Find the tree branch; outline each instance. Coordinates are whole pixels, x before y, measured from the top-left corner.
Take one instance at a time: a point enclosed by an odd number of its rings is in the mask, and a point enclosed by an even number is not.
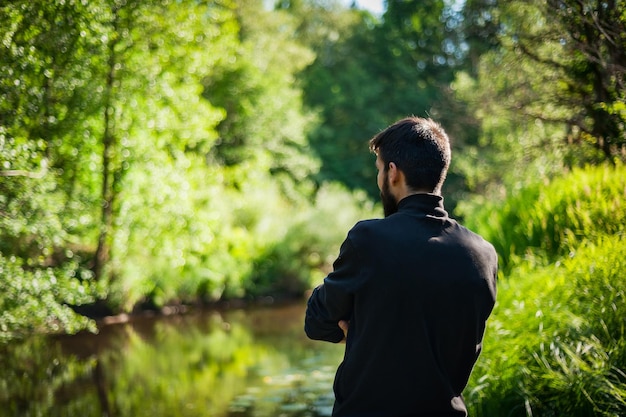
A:
[[[0,177],[23,177],[35,179],[39,179],[43,178],[46,174],[48,170],[47,162],[44,158],[41,162],[41,168],[38,172],[34,172],[23,170],[6,170],[0,171]]]

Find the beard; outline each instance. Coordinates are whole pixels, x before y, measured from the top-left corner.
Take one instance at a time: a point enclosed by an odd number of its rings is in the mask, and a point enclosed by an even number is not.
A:
[[[387,175],[383,182],[383,186],[380,194],[384,212],[384,216],[387,217],[397,212],[398,210],[398,204],[395,197],[391,194]]]

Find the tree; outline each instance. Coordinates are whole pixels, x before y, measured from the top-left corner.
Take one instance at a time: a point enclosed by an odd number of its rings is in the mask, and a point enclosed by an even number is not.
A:
[[[302,10],[300,26],[296,34],[316,52],[316,60],[300,74],[306,106],[320,113],[320,122],[309,134],[309,141],[323,164],[316,178],[319,184],[328,181],[338,181],[353,189],[364,189],[374,196],[378,193],[372,174],[373,162],[368,152],[367,140],[388,122],[387,110],[381,103],[383,88],[370,62],[375,43],[373,27],[377,23],[374,17],[361,11],[311,6]]]
[[[88,321],[79,319],[68,306],[91,301],[94,295],[90,271],[81,268],[82,259],[73,238],[74,230],[89,228],[91,207],[85,208],[81,196],[76,193],[78,179],[86,170],[80,163],[80,148],[75,147],[87,125],[87,119],[97,111],[100,95],[85,76],[93,72],[95,59],[101,49],[98,5],[68,2],[16,1],[0,7],[0,75],[0,261],[1,297],[0,338],[20,336],[29,331],[75,331],[88,325]]]
[[[430,111],[441,95],[441,86],[447,86],[453,79],[455,66],[462,62],[463,57],[457,46],[457,16],[451,12],[443,0],[413,1],[399,1],[389,0],[383,22],[378,31],[378,58],[375,62],[378,72],[386,81],[386,93],[398,96],[393,102],[396,107],[395,114],[403,114],[410,110],[421,116]]]
[[[490,82],[478,88],[485,91],[483,103],[493,103],[506,108],[514,120],[564,127],[560,140],[570,148],[574,164],[589,161],[624,159],[624,148],[626,144],[626,125],[624,77],[626,66],[625,44],[626,18],[623,13],[623,1],[554,1],[544,2],[526,0],[500,5],[498,12],[502,49],[482,62],[484,75],[491,77],[497,71],[496,79],[501,79],[501,83]],[[503,65],[509,65],[503,73]],[[599,151],[594,153],[590,146]]]
[[[496,0],[466,0],[460,12],[459,33],[459,50],[464,51],[467,55],[464,69],[474,76],[479,66],[480,58],[486,53],[499,47],[500,46],[498,34],[500,30],[498,17],[499,12]]]
[[[295,75],[314,58],[310,50],[292,39],[294,19],[282,11],[269,11],[264,9],[262,4],[246,1],[236,1],[234,11],[238,28],[238,45],[230,59],[219,66],[213,74],[205,79],[204,97],[225,111],[224,118],[217,127],[219,138],[210,153],[217,163],[235,168],[239,165],[253,164],[270,171],[276,180],[286,176],[286,182],[308,184],[311,174],[317,170],[317,160],[308,154],[308,141],[305,133],[315,122],[314,115],[303,108],[301,89]]]
[[[124,207],[126,178],[133,167],[141,171],[154,150],[175,156],[194,151],[201,159],[216,138],[213,128],[223,115],[201,98],[202,81],[234,44],[228,21],[229,9],[218,4],[196,4],[193,12],[167,1],[147,5],[141,2],[110,0],[86,4],[71,2],[14,2],[2,8],[3,46],[2,73],[8,75],[0,80],[3,98],[0,102],[2,137],[0,187],[4,192],[1,221],[8,226],[2,228],[2,253],[23,258],[30,267],[63,264],[70,257],[91,268],[97,278],[104,278],[118,227],[127,223],[120,215]]]
[[[372,174],[372,159],[367,150],[367,140],[391,122],[410,115],[429,116],[440,120],[451,133],[466,132],[468,123],[463,107],[454,101],[449,87],[457,68],[461,68],[467,60],[459,32],[462,28],[460,11],[455,5],[434,1],[388,1],[386,11],[381,19],[363,11],[342,8],[331,2],[289,2],[286,6],[301,22],[296,35],[316,52],[316,60],[301,73],[306,103],[309,107],[320,111],[321,123],[309,135],[311,143],[323,163],[317,181],[338,180],[353,189],[364,189],[373,197],[379,195]]]
[[[195,3],[191,9],[165,1],[147,3],[139,1],[113,1],[111,5],[105,70],[104,85],[105,98],[102,108],[102,183],[101,196],[102,206],[101,223],[94,269],[98,277],[104,276],[104,269],[109,261],[115,233],[113,229],[123,203],[124,178],[136,163],[140,171],[147,156],[158,150],[169,153],[174,160],[183,151],[207,152],[216,138],[213,128],[222,117],[222,113],[200,98],[202,81],[230,49],[232,30],[219,31],[222,24],[228,30],[228,9],[218,4],[208,3]]]
[[[544,3],[540,1],[539,6],[547,22],[553,22],[548,29],[528,38],[520,36],[517,46],[525,56],[541,65],[557,69],[562,75],[561,89],[557,90],[555,100],[557,105],[570,107],[576,110],[565,121],[572,141],[588,141],[601,150],[607,160],[612,161],[617,158],[626,159],[626,25],[625,2],[621,0],[597,1],[550,0]],[[557,43],[563,46],[558,57],[545,56],[533,46],[542,40]]]
[[[26,193],[31,204],[37,205],[55,195],[55,207],[51,206],[23,215],[15,214],[33,224],[49,224],[52,213],[69,210],[76,219],[84,214],[77,204],[71,204],[77,179],[84,170],[75,145],[85,137],[71,134],[86,128],[85,120],[97,111],[100,97],[98,90],[85,76],[94,72],[101,47],[99,40],[99,6],[51,2],[17,2],[3,7],[1,15],[3,31],[2,67],[0,111],[0,133],[4,138],[5,147],[9,152],[3,162],[2,173],[4,186],[13,188],[14,192],[4,195],[20,199],[19,194]],[[67,231],[75,229],[68,224],[59,222],[56,229],[38,232],[38,249],[48,256],[68,238]],[[6,254],[25,246],[19,244],[5,250]],[[27,181],[28,177],[40,181]],[[20,239],[30,239],[23,235]]]
[[[620,4],[613,2],[547,2],[525,0],[498,4],[488,14],[497,29],[498,45],[482,55],[476,71],[458,73],[454,86],[459,98],[469,103],[474,115],[480,122],[479,137],[456,162],[473,190],[483,193],[490,189],[500,196],[507,194],[507,188],[520,186],[529,178],[549,178],[575,166],[624,159],[624,98],[623,31],[624,19],[620,14]]]

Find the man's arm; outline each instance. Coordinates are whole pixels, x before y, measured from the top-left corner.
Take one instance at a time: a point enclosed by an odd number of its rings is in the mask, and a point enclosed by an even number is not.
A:
[[[321,285],[315,289],[308,301],[305,319],[305,332],[309,338],[316,340],[320,340],[337,343],[343,340],[344,336],[342,329],[338,325],[339,319],[333,319],[334,315],[327,308],[324,303],[325,295],[325,286]]]
[[[354,294],[359,285],[361,279],[363,267],[348,237],[342,245],[339,256],[333,265],[333,271],[324,280],[323,284],[315,288],[308,301],[305,319],[305,332],[309,338],[337,343],[345,339],[345,332],[338,322],[350,320],[352,312]]]

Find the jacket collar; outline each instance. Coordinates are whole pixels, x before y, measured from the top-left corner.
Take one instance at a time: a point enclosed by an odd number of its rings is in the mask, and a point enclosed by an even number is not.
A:
[[[436,194],[426,193],[419,193],[417,194],[412,194],[402,199],[398,204],[398,213],[403,212],[410,212],[414,214],[421,214],[430,217],[445,219],[449,216],[444,208],[442,196]]]

